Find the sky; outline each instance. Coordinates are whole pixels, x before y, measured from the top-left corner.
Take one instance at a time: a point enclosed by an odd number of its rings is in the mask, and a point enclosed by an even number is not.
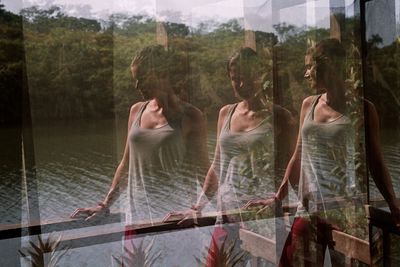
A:
[[[73,16],[91,18],[99,18],[106,19],[110,14],[120,12],[132,14],[141,14],[145,13],[156,16],[161,21],[165,20],[193,25],[206,20],[226,21],[232,18],[243,18],[245,13],[249,19],[246,25],[258,29],[263,30],[261,25],[270,24],[272,21],[271,9],[273,5],[280,5],[281,0],[193,0],[113,0],[109,1],[99,0],[1,0],[7,9],[16,13],[22,8],[34,5],[44,8],[54,5],[62,6],[64,11],[68,14]],[[310,13],[306,13],[306,5],[301,4],[281,12],[280,18],[291,24],[302,26],[308,22],[305,18],[310,17]],[[320,0],[311,4],[321,11],[313,13],[314,19],[310,22],[324,21],[329,11],[327,7],[329,0]],[[301,3],[306,0],[291,0],[287,2]]]
[[[346,16],[353,16],[354,0],[249,0],[107,0],[0,0],[8,10],[18,14],[20,9],[36,5],[44,9],[54,5],[61,6],[63,11],[69,15],[79,17],[102,19],[107,19],[112,13],[126,13],[131,15],[138,14],[147,14],[155,17],[160,21],[169,21],[193,26],[197,26],[201,22],[211,21],[224,22],[233,18],[242,18],[246,29],[259,30],[268,32],[272,32],[274,24],[285,22],[299,27],[306,26],[329,28],[329,4],[338,6],[345,5]],[[385,29],[380,23],[372,23],[370,29],[369,36],[379,28],[381,31]],[[393,33],[383,31],[383,38],[389,42],[393,40]],[[399,11],[400,0],[395,0],[395,10]],[[393,2],[393,0],[383,0],[383,2]],[[271,10],[279,10],[274,12]]]

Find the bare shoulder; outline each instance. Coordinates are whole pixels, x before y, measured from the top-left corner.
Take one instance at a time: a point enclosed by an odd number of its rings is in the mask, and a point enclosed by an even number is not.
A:
[[[130,109],[128,123],[128,128],[129,130],[131,126],[137,113],[138,113],[143,104],[147,103],[145,102],[141,101],[143,102],[138,102],[132,105]]]
[[[303,122],[306,116],[306,115],[309,111],[312,106],[312,105],[314,101],[318,95],[313,95],[305,98],[302,103],[300,114],[300,124],[301,126]]]
[[[131,117],[135,115],[139,110],[142,106],[142,105],[146,103],[147,102],[141,101],[139,102],[138,102],[132,105],[130,109],[130,113],[129,113]]]
[[[219,120],[221,120],[226,119],[224,118],[228,115],[229,111],[235,104],[229,104],[224,106],[220,109],[219,114]]]
[[[318,95],[312,95],[310,96],[309,96],[304,99],[303,100],[300,112],[300,117],[304,117],[305,115],[308,111],[312,105],[312,104],[317,96]]]
[[[303,100],[301,109],[305,111],[307,111],[311,106],[316,97],[319,97],[316,95],[312,95],[307,97]]]
[[[224,106],[220,109],[219,113],[217,125],[217,133],[219,134],[228,115],[230,110],[235,104],[229,104]]]

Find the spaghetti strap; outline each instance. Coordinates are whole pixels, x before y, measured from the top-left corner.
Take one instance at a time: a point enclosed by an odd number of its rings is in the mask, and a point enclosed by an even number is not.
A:
[[[146,107],[149,102],[150,101],[147,101],[143,103],[136,115],[135,118],[133,125],[137,127],[141,126],[140,125],[141,118],[144,111]]]
[[[314,99],[312,103],[311,109],[309,111],[307,115],[307,118],[313,120],[314,118],[314,111],[319,99],[322,95],[323,94],[318,94],[320,95],[317,95]]]
[[[238,104],[239,103],[236,103],[234,104],[229,107],[228,116],[225,118],[223,128],[225,131],[229,131],[230,130],[231,120],[231,119],[236,108]]]

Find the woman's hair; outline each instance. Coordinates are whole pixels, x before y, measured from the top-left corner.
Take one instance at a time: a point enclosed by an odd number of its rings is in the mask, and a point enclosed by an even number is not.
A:
[[[244,67],[257,68],[258,70],[261,66],[261,61],[258,56],[256,52],[251,48],[247,47],[243,47],[237,51],[232,55],[227,63],[227,68],[228,76],[232,66],[238,66],[239,68]]]
[[[336,67],[341,67],[344,62],[345,62],[346,56],[346,51],[345,49],[338,39],[330,38],[329,39],[325,39],[317,43],[315,47],[313,49],[313,57],[317,64],[323,64],[328,59],[330,60],[330,64],[336,64],[339,66],[333,66]]]
[[[227,72],[229,77],[231,69],[234,65],[242,76],[243,75],[245,79],[258,79],[262,87],[263,92],[264,96],[272,97],[273,93],[271,84],[272,77],[270,77],[272,70],[269,70],[267,64],[268,59],[267,55],[263,53],[259,54],[250,47],[243,47],[236,51],[231,57],[227,63]]]
[[[162,45],[152,45],[144,48],[135,54],[130,66],[137,65],[142,75],[153,75],[154,77],[166,79],[169,83],[171,89],[177,94],[184,94],[188,83],[188,65],[187,58],[184,57],[183,54],[176,51],[167,51]]]
[[[169,54],[162,45],[153,45],[152,46],[148,46],[144,48],[135,54],[132,61],[131,66],[135,65],[140,66],[140,70],[141,70],[143,74],[147,75],[151,73],[158,77],[166,77],[170,75],[168,75],[169,67],[170,63]]]
[[[345,49],[338,39],[330,38],[329,39],[325,39],[317,43],[312,49],[312,55],[316,65],[317,76],[317,80],[321,78],[323,74],[327,71],[328,65],[331,70],[335,70],[336,75],[340,75],[343,79],[345,77],[346,67],[345,69],[346,57],[346,51]]]
[[[335,58],[339,58],[344,59],[346,56],[346,51],[345,49],[339,40],[334,38],[329,38],[321,41],[317,43],[314,50],[315,50],[315,56],[321,56],[323,55],[328,57],[332,59]]]

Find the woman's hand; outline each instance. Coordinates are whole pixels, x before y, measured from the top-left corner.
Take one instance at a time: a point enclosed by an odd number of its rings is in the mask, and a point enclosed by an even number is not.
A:
[[[163,218],[163,222],[174,221],[179,220],[177,224],[178,225],[182,226],[187,227],[195,225],[195,226],[199,224],[198,223],[197,219],[201,214],[201,209],[200,209],[195,205],[190,209],[189,209],[181,211],[174,211],[170,212]]]
[[[243,209],[250,209],[253,207],[260,207],[260,208],[257,212],[257,214],[259,214],[263,212],[268,208],[275,204],[275,202],[279,201],[275,196],[271,196],[273,197],[270,197],[258,199],[248,201],[242,208]]]
[[[95,206],[87,208],[79,208],[74,211],[70,216],[70,218],[77,218],[83,216],[85,217],[85,221],[91,221],[93,218],[106,215],[109,215],[110,212],[108,207],[107,207],[102,203],[100,203],[96,206]]]

